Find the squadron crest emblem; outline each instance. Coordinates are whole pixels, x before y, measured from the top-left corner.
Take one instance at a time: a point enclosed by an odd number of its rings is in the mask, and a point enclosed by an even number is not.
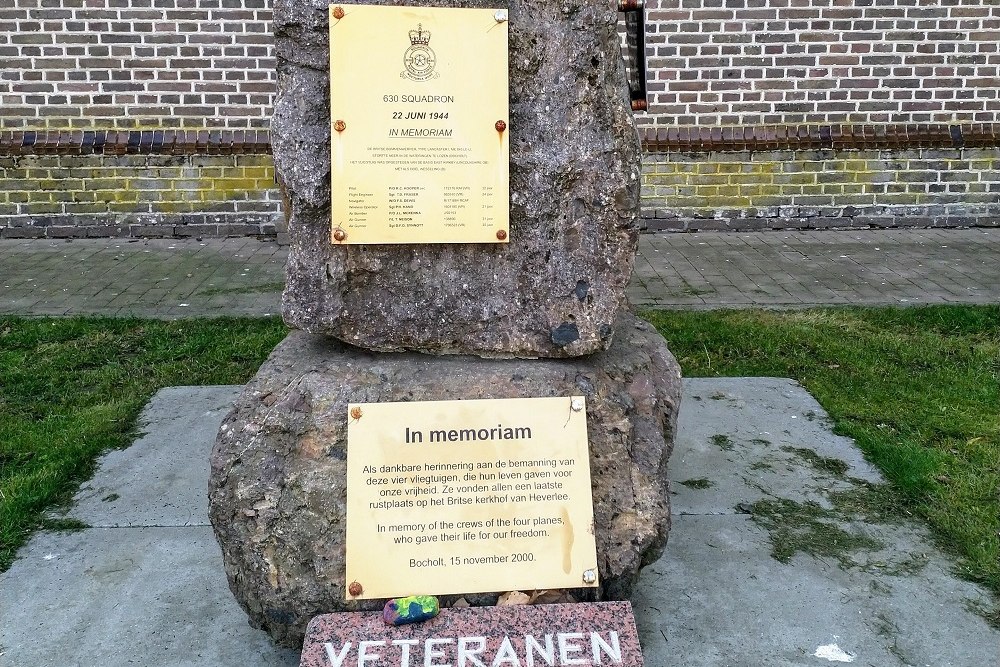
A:
[[[409,30],[409,37],[411,44],[403,54],[404,70],[400,76],[416,81],[424,81],[441,75],[435,71],[436,61],[436,56],[433,50],[428,46],[431,36],[431,32],[422,30],[422,24],[418,24],[418,30]]]

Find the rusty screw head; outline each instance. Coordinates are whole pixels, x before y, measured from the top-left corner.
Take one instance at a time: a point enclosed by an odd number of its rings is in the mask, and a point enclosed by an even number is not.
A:
[[[363,593],[363,587],[359,582],[355,581],[349,585],[348,591],[351,596],[356,597]]]
[[[359,420],[363,415],[362,409],[358,406],[351,408],[350,415],[354,420]]]
[[[343,132],[346,128],[346,123],[342,120],[337,119],[334,124],[334,129],[338,132]]]
[[[502,120],[498,120],[495,124],[495,128],[497,132],[503,132],[506,130],[507,126],[506,122]]]
[[[507,237],[507,232],[503,230],[498,230],[496,233],[496,237],[497,239],[502,241],[506,239]]]
[[[334,238],[338,243],[343,241],[348,237],[345,231],[341,229],[336,229],[333,235]]]
[[[344,17],[345,13],[343,7],[338,6],[333,9],[333,16],[336,20],[340,20]]]

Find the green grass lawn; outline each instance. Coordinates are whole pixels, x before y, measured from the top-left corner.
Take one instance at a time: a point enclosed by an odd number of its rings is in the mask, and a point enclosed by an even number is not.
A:
[[[688,376],[774,376],[795,378],[813,393],[834,419],[838,433],[855,438],[870,460],[883,471],[907,509],[925,518],[941,541],[956,556],[960,574],[1000,591],[1000,308],[963,306],[898,309],[835,309],[792,312],[736,311],[644,313],[663,333]],[[138,412],[158,388],[173,385],[230,384],[246,382],[286,330],[278,319],[228,319],[169,322],[95,318],[49,319],[0,318],[0,569],[5,569],[31,531],[44,524],[43,511],[68,500],[79,483],[91,475],[97,455],[110,448],[127,446],[136,431]]]
[[[6,569],[31,531],[44,524],[42,511],[70,499],[77,485],[90,477],[98,454],[109,449],[128,446],[136,432],[136,420],[143,406],[159,388],[172,385],[245,384],[287,331],[279,319],[203,319],[168,322],[144,320],[95,318],[24,319],[0,317],[0,571]]]
[[[813,394],[834,420],[836,433],[854,438],[869,460],[882,471],[907,509],[926,519],[944,547],[956,556],[959,574],[1000,593],[1000,306],[942,306],[921,308],[862,308],[775,312],[771,311],[651,312],[643,313],[664,335],[687,376],[771,376],[795,378]]]

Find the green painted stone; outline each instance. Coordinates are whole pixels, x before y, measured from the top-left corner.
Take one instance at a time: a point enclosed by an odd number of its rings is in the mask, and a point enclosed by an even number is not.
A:
[[[437,597],[426,595],[418,595],[392,599],[387,602],[383,611],[383,620],[388,625],[397,626],[429,620],[437,615],[441,611]]]

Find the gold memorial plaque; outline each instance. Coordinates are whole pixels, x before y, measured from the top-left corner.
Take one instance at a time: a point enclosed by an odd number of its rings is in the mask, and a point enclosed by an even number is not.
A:
[[[348,408],[347,513],[346,572],[349,599],[598,586],[585,405],[584,397],[353,404]]]
[[[330,7],[332,242],[336,244],[455,243],[500,243],[508,240],[509,225],[508,34],[506,9],[446,8],[395,6],[344,5]]]

